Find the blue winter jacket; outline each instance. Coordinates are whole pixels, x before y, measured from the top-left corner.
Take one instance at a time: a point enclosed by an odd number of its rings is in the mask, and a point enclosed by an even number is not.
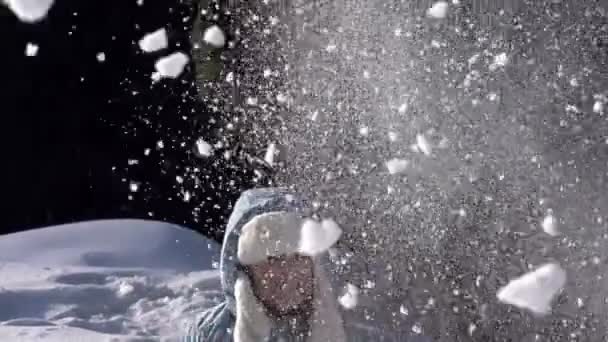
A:
[[[235,324],[235,309],[234,286],[238,275],[237,258],[237,250],[240,231],[245,224],[255,216],[263,213],[280,211],[301,212],[305,207],[304,202],[283,188],[268,188],[251,190],[244,192],[236,204],[227,226],[221,253],[220,271],[223,290],[225,298],[222,303],[204,312],[196,318],[194,323],[189,327],[187,335],[183,342],[233,342],[232,331]],[[382,331],[364,324],[358,324],[354,322],[343,322],[348,342],[366,342],[375,341],[426,342],[431,340],[421,336],[399,336],[390,332]],[[283,336],[272,336],[266,341],[259,342],[292,341],[296,339]]]

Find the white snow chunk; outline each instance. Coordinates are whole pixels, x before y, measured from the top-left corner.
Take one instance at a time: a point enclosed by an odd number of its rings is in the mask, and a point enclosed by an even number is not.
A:
[[[183,71],[185,67],[189,60],[188,56],[182,52],[176,52],[168,56],[160,58],[155,64],[155,68],[157,72],[158,77],[163,78],[170,78],[174,79],[178,77]]]
[[[354,309],[357,305],[358,301],[359,289],[355,286],[349,283],[347,284],[346,285],[346,289],[344,294],[338,299],[340,304],[345,308],[345,309],[350,310]]]
[[[25,52],[26,56],[31,57],[36,56],[38,52],[39,48],[39,46],[33,43],[27,43]]]
[[[289,99],[287,95],[283,93],[278,93],[280,94],[277,94],[276,98],[279,103],[286,103],[288,100]]]
[[[138,43],[141,50],[147,53],[158,51],[164,49],[168,47],[168,40],[166,30],[165,28],[161,28],[153,32],[146,34]]]
[[[438,19],[442,19],[446,17],[447,15],[449,5],[448,2],[444,1],[436,1],[427,11],[427,16]]]
[[[268,145],[265,155],[264,160],[264,161],[270,165],[274,165],[274,160],[278,150],[277,151],[277,147],[275,143],[272,143]]]
[[[100,52],[96,55],[96,59],[100,62],[105,62],[106,58],[106,56],[104,52]]]
[[[213,151],[213,147],[207,142],[204,139],[200,138],[196,141],[196,151],[198,155],[204,157],[208,157],[212,155]]]
[[[542,228],[544,232],[552,236],[556,236],[561,234],[560,233],[557,227],[557,222],[554,216],[549,214],[543,219],[542,224]]]
[[[134,292],[134,287],[131,283],[127,281],[122,281],[124,282],[121,282],[117,291],[117,295],[120,297],[124,297]]]
[[[397,174],[406,171],[409,165],[409,161],[405,160],[406,159],[393,158],[386,162],[386,166],[390,174]]]
[[[342,233],[341,229],[336,222],[330,219],[326,219],[321,222],[316,221],[312,219],[306,219],[301,228],[301,234],[299,244],[300,253],[307,256],[315,256],[326,251],[338,241]]]
[[[424,135],[420,134],[418,134],[416,138],[416,145],[421,152],[428,156],[432,153],[432,149],[431,145]]]
[[[494,71],[501,67],[504,67],[508,62],[508,58],[507,54],[504,52],[495,56],[493,61],[491,65],[489,67],[490,71]]]
[[[39,21],[45,18],[49,10],[52,6],[55,0],[4,0],[3,2],[15,15],[20,21],[27,23],[34,23]]]
[[[550,263],[542,266],[535,270],[510,281],[507,285],[499,290],[497,294],[498,300],[506,304],[514,305],[516,307],[529,310],[536,314],[542,315],[549,313],[552,299],[564,286],[566,282],[566,273],[558,264]]]
[[[202,39],[208,44],[214,47],[219,48],[223,47],[226,42],[226,38],[224,33],[218,25],[213,25],[206,29]]]
[[[598,114],[599,114],[603,113],[604,109],[604,104],[602,101],[598,100],[594,102],[593,111]]]

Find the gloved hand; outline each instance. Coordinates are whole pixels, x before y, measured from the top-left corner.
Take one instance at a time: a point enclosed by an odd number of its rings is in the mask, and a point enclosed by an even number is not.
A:
[[[266,310],[262,304],[258,301],[253,292],[249,278],[245,274],[240,274],[236,282],[234,291],[236,303],[236,319],[234,337],[234,342],[260,342],[265,341],[270,335],[272,327],[272,323],[266,314]]]

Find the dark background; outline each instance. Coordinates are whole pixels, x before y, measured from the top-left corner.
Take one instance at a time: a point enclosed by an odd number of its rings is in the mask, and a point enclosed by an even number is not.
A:
[[[190,31],[199,6],[182,0],[144,1],[140,7],[135,0],[88,1],[60,0],[55,2],[45,19],[35,24],[22,23],[4,6],[0,6],[0,27],[3,72],[0,82],[2,103],[0,188],[4,202],[0,216],[0,234],[82,220],[124,217],[158,219],[183,224],[204,234],[219,238],[232,203],[243,189],[253,186],[252,174],[245,162],[237,158],[199,159],[192,153],[194,141],[199,137],[210,138],[224,122],[213,115],[199,98],[194,79],[194,67],[191,63],[179,79],[152,84],[150,77],[157,59],[174,51],[191,52]],[[169,37],[169,49],[144,55],[136,43],[146,34],[165,26]],[[39,46],[38,55],[31,57],[24,55],[28,41]],[[96,57],[99,52],[105,53],[105,62],[99,62]],[[139,185],[136,192],[130,190],[130,183]],[[183,198],[187,190],[190,198]]]

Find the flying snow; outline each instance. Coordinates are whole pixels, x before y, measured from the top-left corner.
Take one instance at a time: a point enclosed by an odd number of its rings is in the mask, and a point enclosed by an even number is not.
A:
[[[27,23],[34,23],[39,21],[45,18],[49,10],[52,6],[55,0],[4,0],[3,2],[15,15],[20,21]]]
[[[354,309],[357,305],[358,301],[359,289],[355,286],[349,283],[347,284],[346,285],[346,289],[343,295],[338,299],[340,304],[345,308],[345,309],[350,310]]]
[[[225,45],[226,39],[224,32],[217,25],[213,25],[206,29],[203,36],[203,40],[208,44],[216,48],[220,48]]]
[[[275,157],[278,151],[275,143],[271,143],[267,148],[264,159],[265,162],[272,166],[274,163]]]
[[[100,52],[96,55],[96,59],[100,62],[105,62],[106,58],[106,56],[104,52]]]
[[[420,134],[418,134],[416,138],[416,145],[419,150],[423,153],[428,156],[432,153],[432,149],[431,145],[424,135]]]
[[[544,232],[552,236],[556,236],[560,234],[560,233],[557,227],[557,223],[555,217],[552,215],[547,215],[543,220],[541,225]]]
[[[170,78],[174,79],[180,76],[189,60],[189,57],[185,53],[181,52],[176,52],[168,56],[160,58],[155,64],[156,73],[153,76],[154,79],[161,78]]]
[[[213,151],[213,147],[207,142],[204,139],[200,138],[196,141],[196,151],[200,157],[208,157],[212,155]]]
[[[168,44],[168,40],[167,35],[165,28],[162,28],[147,34],[139,41],[139,46],[142,51],[149,53],[161,50],[167,48]]]
[[[312,219],[308,219],[302,224],[299,248],[301,254],[308,256],[315,256],[326,251],[338,241],[342,233],[341,229],[336,222],[330,219],[326,219],[321,222]]]
[[[449,4],[445,1],[436,1],[427,11],[427,16],[438,19],[442,19],[446,17],[447,15]]]
[[[494,71],[498,69],[499,68],[504,67],[508,62],[508,58],[507,54],[504,52],[495,56],[493,61],[491,65],[489,67],[490,71]]]
[[[392,159],[391,159],[386,162],[386,166],[390,174],[396,174],[404,172],[408,167],[410,162],[404,159],[394,158]]]
[[[33,43],[27,43],[25,52],[26,56],[31,57],[36,56],[39,50],[39,46]]]
[[[499,290],[496,297],[502,302],[506,304],[510,304],[520,308],[529,310],[536,314],[547,314],[550,310],[550,305],[553,298],[564,286],[566,282],[566,273],[558,264],[550,263],[542,266],[535,270],[510,281],[507,285]]]

